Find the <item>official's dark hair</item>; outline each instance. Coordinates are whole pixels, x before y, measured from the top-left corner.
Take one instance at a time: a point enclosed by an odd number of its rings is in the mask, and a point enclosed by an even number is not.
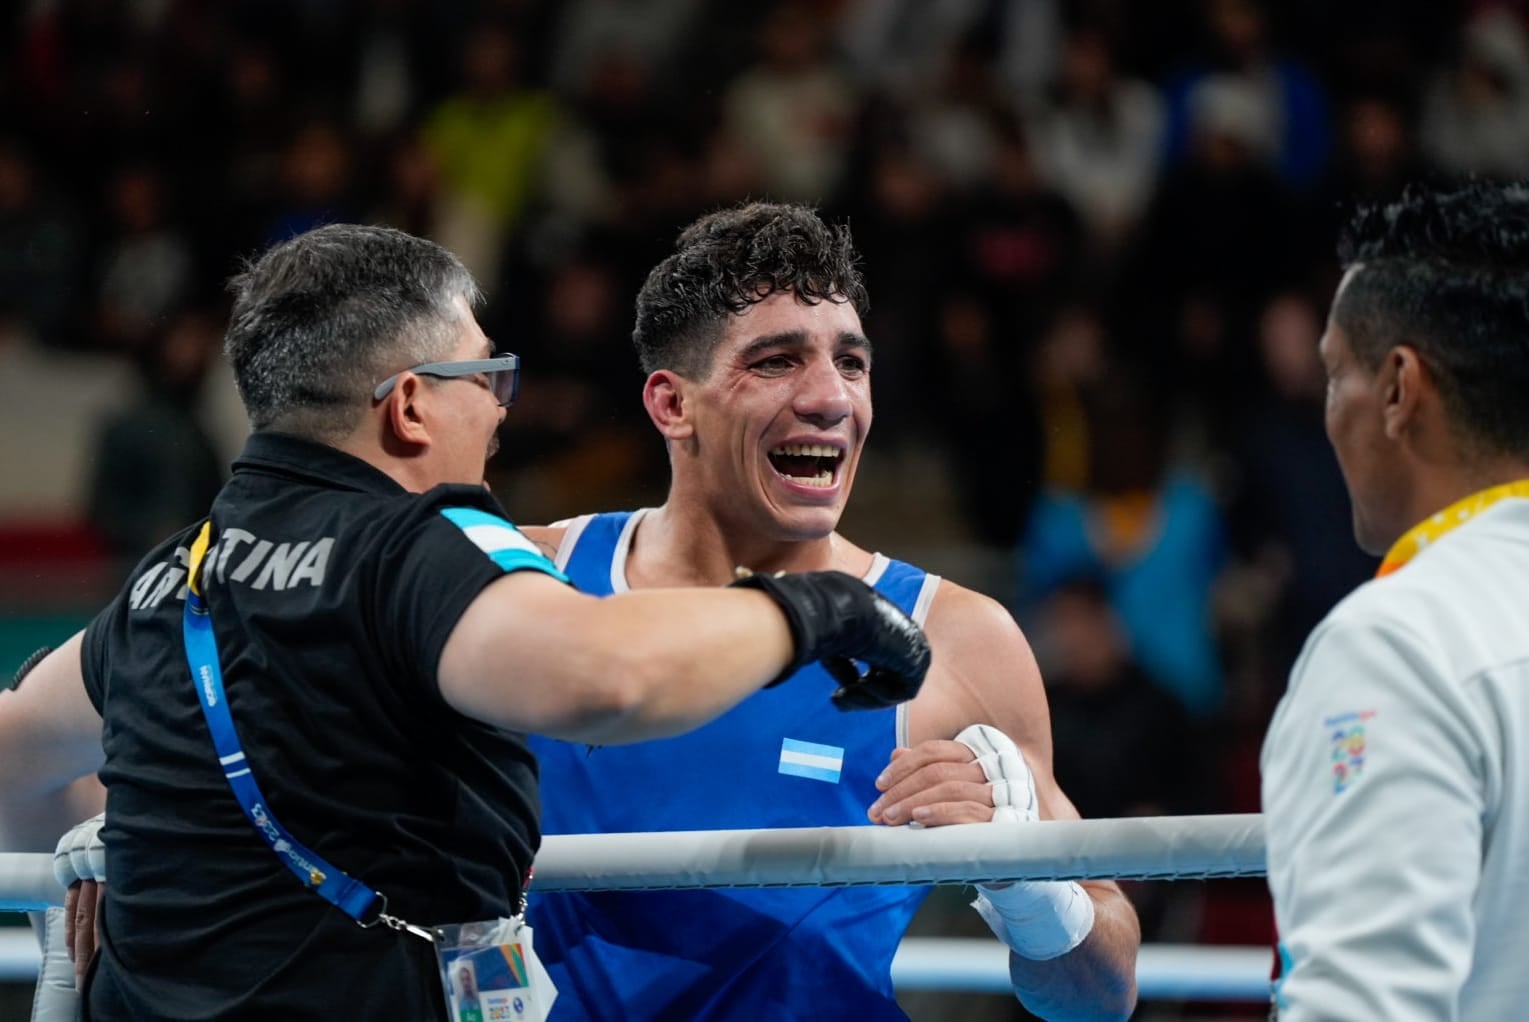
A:
[[[867,313],[868,299],[848,227],[826,225],[812,209],[800,205],[753,203],[708,214],[687,227],[678,238],[675,251],[652,270],[638,295],[633,339],[644,373],[666,368],[692,379],[703,378],[710,370],[711,357],[729,315],[737,314],[776,292],[788,291],[807,304],[850,301],[862,317]]]
[[[1339,255],[1345,268],[1359,265],[1334,306],[1334,322],[1345,331],[1357,359],[1372,369],[1379,367],[1387,351],[1400,343],[1413,347],[1438,383],[1448,413],[1459,434],[1480,454],[1529,456],[1529,186],[1474,182],[1447,191],[1414,185],[1395,203],[1363,209],[1355,216],[1340,242]]]
[[[448,357],[462,322],[454,301],[461,296],[472,306],[482,297],[471,275],[456,257],[435,243],[389,228],[341,224],[317,228],[269,248],[229,282],[235,298],[224,345],[254,430],[273,428],[330,443],[348,434],[370,403],[373,389],[384,378],[409,366]]]

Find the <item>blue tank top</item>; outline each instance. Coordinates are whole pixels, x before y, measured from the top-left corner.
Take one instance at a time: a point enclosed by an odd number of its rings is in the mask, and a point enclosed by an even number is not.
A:
[[[907,1019],[894,1000],[889,966],[902,934],[929,888],[900,886],[669,891],[537,893],[532,885],[529,908],[537,949],[559,991],[552,1022],[583,1020],[804,1020],[852,1018],[859,1022]],[[710,724],[681,736],[629,745],[593,748],[534,736],[529,740],[540,762],[543,834],[870,825],[864,813],[877,794],[873,783],[904,734],[902,710],[839,712],[827,701],[835,683],[814,663],[780,686],[760,691]],[[625,559],[640,511],[577,518],[566,532],[558,562],[580,590],[602,596],[625,590]],[[867,580],[921,623],[939,577],[877,555]]]

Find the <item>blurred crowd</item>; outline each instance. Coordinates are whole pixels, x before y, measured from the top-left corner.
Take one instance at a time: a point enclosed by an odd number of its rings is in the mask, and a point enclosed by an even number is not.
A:
[[[805,201],[852,225],[870,283],[878,424],[855,521],[901,522],[937,491],[950,540],[980,551],[991,584],[1025,622],[1051,687],[1059,778],[1085,815],[1256,810],[1256,742],[1305,631],[1374,567],[1352,544],[1346,495],[1322,431],[1323,374],[1315,349],[1337,273],[1332,244],[1348,210],[1424,177],[1529,177],[1529,4],[1430,0],[728,0],[31,0],[0,13],[0,421],[8,448],[0,488],[0,563],[57,553],[128,559],[207,506],[246,427],[217,356],[230,271],[266,244],[325,221],[380,221],[435,238],[462,256],[486,289],[485,329],[524,360],[523,389],[495,472],[525,520],[651,499],[664,485],[664,454],[637,400],[641,379],[629,345],[632,296],[682,224],[746,196]]]

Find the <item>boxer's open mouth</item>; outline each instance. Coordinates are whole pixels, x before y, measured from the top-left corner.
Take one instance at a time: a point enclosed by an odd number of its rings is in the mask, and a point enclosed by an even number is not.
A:
[[[824,488],[832,486],[836,480],[845,452],[841,449],[830,445],[818,443],[814,444],[783,444],[770,451],[767,457],[776,472],[799,485]]]

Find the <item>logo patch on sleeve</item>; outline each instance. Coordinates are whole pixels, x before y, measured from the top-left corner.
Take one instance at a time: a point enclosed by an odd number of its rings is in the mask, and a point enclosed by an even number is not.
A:
[[[1340,794],[1352,787],[1362,774],[1365,763],[1367,744],[1366,730],[1370,722],[1376,715],[1375,710],[1362,710],[1329,717],[1322,722],[1329,736],[1330,750],[1330,765],[1334,794]]]
[[[441,514],[460,529],[464,536],[506,572],[524,569],[539,570],[567,582],[566,578],[535,544],[505,519],[475,508],[454,507],[441,509]]]
[[[782,743],[778,773],[837,784],[841,776],[844,752],[843,748],[785,738]]]

